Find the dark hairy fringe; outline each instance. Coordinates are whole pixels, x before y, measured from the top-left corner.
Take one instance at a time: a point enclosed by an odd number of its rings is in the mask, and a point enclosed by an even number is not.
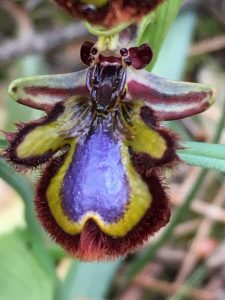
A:
[[[179,157],[177,156],[176,151],[181,148],[179,145],[179,137],[168,129],[160,126],[160,122],[159,121],[156,113],[150,108],[146,106],[142,106],[140,112],[140,117],[148,127],[154,130],[160,134],[166,141],[167,148],[162,158],[158,159],[152,157],[148,154],[139,152],[137,153],[132,150],[132,148],[128,148],[132,158],[132,162],[135,166],[138,172],[139,173],[145,175],[151,174],[153,172],[157,171],[162,171],[166,168],[172,168],[176,163],[180,161]]]
[[[43,173],[38,184],[35,205],[38,216],[43,226],[49,233],[52,238],[58,243],[71,255],[76,258],[89,261],[90,260],[111,260],[117,258],[118,256],[125,255],[129,252],[134,251],[144,243],[152,235],[162,227],[166,225],[170,217],[169,201],[165,186],[155,173],[153,172],[147,176],[142,175],[142,178],[146,183],[153,198],[151,205],[144,216],[136,226],[124,237],[112,237],[102,232],[96,223],[91,219],[86,223],[81,233],[77,235],[70,235],[63,231],[56,222],[50,211],[46,197],[46,192],[51,179],[55,174],[66,158],[66,153],[64,156],[53,159],[49,163]]]
[[[9,141],[9,145],[7,149],[3,152],[3,156],[9,163],[13,164],[17,171],[24,171],[27,169],[35,169],[39,166],[46,163],[54,154],[56,152],[49,151],[44,154],[40,156],[33,156],[28,158],[22,159],[18,157],[16,152],[18,147],[20,143],[24,140],[25,136],[37,127],[41,125],[45,125],[56,120],[58,116],[64,112],[64,107],[62,103],[58,103],[52,111],[46,116],[38,120],[33,121],[27,124],[23,124],[23,128],[19,127],[19,131],[12,133],[16,135],[15,136],[12,141]]]

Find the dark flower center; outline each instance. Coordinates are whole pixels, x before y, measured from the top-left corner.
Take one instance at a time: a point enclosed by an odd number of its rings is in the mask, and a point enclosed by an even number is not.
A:
[[[113,110],[114,110],[118,103],[124,100],[126,95],[125,89],[126,77],[126,69],[121,63],[115,62],[108,63],[104,63],[99,62],[93,67],[89,69],[87,81],[88,87],[89,88],[94,111],[98,114],[102,115],[106,115]]]
[[[127,67],[132,65],[136,69],[142,69],[150,63],[153,55],[151,48],[146,44],[137,47],[133,47],[128,49],[124,48],[120,49],[120,56],[106,56],[100,53],[92,42],[87,41],[82,44],[80,53],[82,61],[87,65],[90,66],[87,76],[87,86],[89,90],[93,107],[93,111],[99,115],[105,116],[116,108],[119,102],[125,102],[126,92],[126,88],[125,88],[127,76]]]

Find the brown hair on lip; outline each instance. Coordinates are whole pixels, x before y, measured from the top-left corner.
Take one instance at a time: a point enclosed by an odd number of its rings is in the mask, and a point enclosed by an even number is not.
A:
[[[42,164],[46,163],[51,157],[54,153],[51,151],[49,151],[44,154],[40,156],[33,156],[26,158],[22,159],[17,156],[17,148],[27,134],[28,134],[33,130],[39,126],[45,125],[57,119],[58,116],[64,112],[64,106],[60,103],[59,102],[51,112],[50,114],[38,120],[36,120],[22,126],[18,132],[15,132],[14,138],[10,141],[9,142],[9,146],[4,155],[7,161],[16,165],[21,166],[25,168],[34,168]]]
[[[55,174],[63,162],[66,157],[66,153],[63,156],[52,159],[44,170],[37,187],[37,191],[35,205],[37,214],[43,226],[54,240],[58,243],[72,256],[79,259],[88,261],[91,260],[109,260],[116,259],[118,256],[125,255],[129,252],[135,250],[148,240],[151,235],[167,224],[170,218],[170,210],[168,196],[165,188],[159,175],[153,172],[147,176],[143,175],[141,176],[148,186],[153,199],[150,207],[146,212],[144,216],[136,226],[124,237],[112,237],[102,232],[96,223],[91,218],[86,224],[81,233],[76,235],[71,235],[63,231],[63,230],[56,222],[49,208],[46,197],[46,191],[51,179]]]

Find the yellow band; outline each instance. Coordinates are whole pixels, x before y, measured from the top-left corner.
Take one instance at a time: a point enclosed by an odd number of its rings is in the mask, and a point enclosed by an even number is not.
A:
[[[75,223],[66,216],[61,205],[62,201],[61,196],[61,185],[67,170],[73,158],[74,153],[76,146],[74,142],[65,161],[51,181],[47,191],[47,200],[52,214],[58,225],[67,233],[72,235],[79,234],[82,230],[86,222],[90,218],[96,222],[103,232],[111,236],[121,237],[126,235],[142,218],[151,204],[152,198],[147,185],[141,178],[139,174],[135,171],[130,160],[128,150],[126,146],[121,147],[122,160],[130,186],[126,188],[130,189],[130,199],[124,213],[123,217],[116,222],[110,223],[105,222],[100,215],[91,211],[85,214],[80,221]]]

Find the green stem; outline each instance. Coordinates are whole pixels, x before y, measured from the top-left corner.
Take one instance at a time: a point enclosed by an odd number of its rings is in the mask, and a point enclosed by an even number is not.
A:
[[[109,37],[119,33],[120,32],[132,24],[132,22],[127,22],[120,24],[119,25],[107,30],[106,28],[101,27],[93,26],[93,24],[88,23],[90,22],[85,21],[84,24],[87,29],[90,33],[94,35],[99,36]]]
[[[199,286],[205,277],[206,273],[207,273],[208,269],[206,265],[201,265],[201,266],[197,268],[194,272],[185,283],[181,287],[176,293],[176,294],[171,297],[170,300],[182,300],[186,299],[189,295],[190,290],[191,288]]]

